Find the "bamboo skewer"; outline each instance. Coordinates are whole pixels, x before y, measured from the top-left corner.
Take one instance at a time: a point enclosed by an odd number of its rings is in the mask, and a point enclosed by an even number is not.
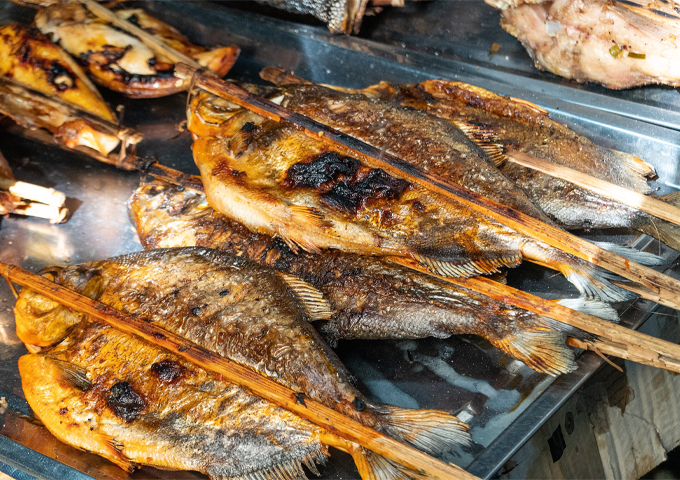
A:
[[[59,207],[51,205],[46,205],[41,203],[29,202],[20,202],[18,203],[14,203],[8,213],[47,219],[52,223],[62,223],[66,221],[69,215],[69,210],[64,207]]]
[[[407,180],[450,199],[459,202],[477,212],[532,238],[611,271],[631,281],[640,283],[645,288],[639,293],[645,298],[676,309],[680,309],[680,282],[654,270],[631,261],[580,238],[492,200],[457,184],[443,180],[399,158],[307,117],[273,103],[238,86],[204,74],[186,65],[178,64],[175,69],[176,75],[186,78],[193,78],[195,85],[211,93],[226,99],[271,120],[292,124],[299,130],[311,137],[342,149],[349,155],[356,157],[374,167],[383,169],[393,176]]]
[[[21,182],[11,179],[0,178],[0,190],[4,190],[18,197],[38,202],[58,208],[64,205],[66,198],[65,194],[52,188],[48,188],[24,182]]]
[[[511,150],[505,153],[505,160],[572,183],[580,187],[652,215],[680,226],[680,208],[657,199],[583,173],[574,169],[557,164],[515,150]]]
[[[444,277],[433,273],[415,263],[399,258],[389,257],[391,261],[442,280],[486,295],[494,299],[537,314],[545,316],[596,335],[605,341],[596,340],[588,342],[581,342],[580,348],[595,350],[639,363],[680,373],[680,345],[656,338],[569,308],[554,301],[544,299],[483,277],[463,278]]]
[[[299,403],[296,392],[254,371],[140,319],[126,315],[98,301],[91,299],[16,266],[0,263],[0,273],[6,280],[30,289],[75,310],[121,331],[135,335],[153,344],[164,348],[207,370],[223,375],[226,380],[237,384],[260,397],[292,412],[325,429],[332,434],[360,445],[423,475],[438,479],[477,479],[457,466],[447,464],[351,419],[336,411],[308,398]]]

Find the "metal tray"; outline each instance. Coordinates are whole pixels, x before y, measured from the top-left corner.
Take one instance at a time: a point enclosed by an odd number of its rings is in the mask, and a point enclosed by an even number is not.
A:
[[[525,98],[550,110],[554,117],[602,145],[640,155],[656,166],[662,180],[658,186],[666,191],[678,183],[677,159],[680,155],[680,132],[558,99],[534,90],[524,83],[502,83],[482,75],[474,68],[460,69],[460,62],[357,38],[330,36],[322,26],[305,26],[213,4],[174,2],[139,2],[152,14],[185,32],[193,41],[209,45],[237,43],[243,51],[229,77],[244,81],[259,82],[258,73],[263,66],[282,67],[317,82],[359,87],[385,80],[401,84],[436,77],[466,81],[503,94]],[[445,458],[484,478],[492,475],[602,362],[597,356],[586,353],[579,358],[579,371],[555,379],[535,372],[505,356],[478,337],[460,336],[444,340],[430,339],[414,341],[342,341],[337,353],[359,380],[360,387],[371,399],[408,407],[437,408],[452,411],[470,424],[475,446]],[[11,217],[0,223],[0,261],[16,263],[34,272],[47,265],[93,261],[142,249],[127,216],[126,200],[139,183],[139,174],[117,170],[71,153],[34,144],[0,133],[0,146],[19,179],[54,187],[67,193],[74,215],[66,225],[51,225],[41,220]],[[26,473],[36,478],[205,478],[195,473],[166,472],[145,467],[131,476],[101,458],[61,444],[33,419],[22,394],[16,361],[26,351],[14,334],[13,297],[8,287],[0,284],[0,396],[8,400],[8,409],[0,418],[0,470],[18,477]],[[108,92],[108,101],[125,105],[125,123],[145,133],[139,154],[152,155],[168,165],[190,173],[198,172],[192,161],[188,133],[179,135],[176,127],[184,117],[185,96],[179,95],[156,100],[134,101]],[[577,291],[561,278],[528,263],[510,272],[511,284],[548,298],[577,296]],[[357,478],[350,457],[334,451],[322,474],[322,478]],[[622,304],[623,323],[637,327],[654,309],[650,302],[638,301],[633,308]],[[0,22],[30,21],[31,11],[6,2],[0,5]],[[637,242],[638,247],[661,252],[671,261],[678,255],[643,236]],[[634,240],[631,235],[611,236],[592,231],[589,236],[622,242]]]

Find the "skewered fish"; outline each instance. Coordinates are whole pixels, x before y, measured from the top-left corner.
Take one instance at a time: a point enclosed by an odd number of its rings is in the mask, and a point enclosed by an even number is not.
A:
[[[332,33],[358,33],[361,23],[362,18],[365,12],[368,0],[333,0],[329,1],[317,0],[256,0],[260,3],[268,5],[294,13],[312,15],[327,24]]]
[[[263,432],[257,433],[265,415],[278,410],[270,406],[256,415],[258,401],[239,390],[142,342],[129,342],[129,336],[87,323],[83,316],[24,288],[16,304],[17,334],[31,351],[51,356],[54,350],[58,361],[76,364],[76,371],[86,371],[87,388],[46,389],[42,381],[55,377],[54,364],[32,357],[22,362],[42,368],[21,368],[30,405],[34,405],[42,421],[59,437],[84,449],[92,449],[120,464],[141,463],[181,469],[196,468],[218,478],[244,476],[253,465],[300,461],[311,455],[316,461],[323,452],[324,433],[300,420],[287,421],[291,414],[275,413],[275,422]],[[99,262],[44,270],[54,281],[151,323],[283,383],[304,396],[312,398],[355,419],[435,455],[469,441],[466,425],[445,412],[432,410],[411,410],[371,403],[348,381],[348,372],[307,321],[326,316],[327,306],[314,288],[296,278],[265,269],[252,262],[200,247],[139,252]],[[249,457],[241,468],[238,451],[216,453],[242,436],[248,439],[244,447]],[[193,437],[199,452],[192,461],[193,448],[175,440],[173,429],[186,438]],[[180,381],[166,397],[158,382],[174,383],[175,377]],[[161,441],[162,449],[147,440],[151,431]],[[197,428],[211,434],[206,441],[193,432]],[[248,417],[240,415],[239,404],[249,406]],[[62,420],[66,412],[76,420],[76,426]],[[274,452],[272,460],[263,460],[259,455]],[[263,452],[248,447],[262,442]],[[175,444],[169,455],[164,455],[169,442]],[[234,404],[222,395],[235,396]],[[170,431],[157,428],[158,421]],[[92,362],[94,355],[105,363]],[[161,365],[167,358],[173,366]],[[91,435],[88,427],[98,429]]]
[[[193,148],[194,158],[201,171],[208,200],[213,207],[257,232],[278,235],[294,249],[317,251],[321,248],[335,248],[356,253],[408,257],[445,276],[468,276],[489,273],[518,265],[524,258],[560,271],[584,294],[610,301],[629,298],[629,294],[609,283],[608,274],[581,260],[518,233],[455,202],[449,202],[413,184],[390,176],[382,170],[368,167],[323,142],[317,141],[287,126],[266,119],[201,92],[191,102],[188,114],[190,130],[197,136]],[[451,123],[424,113],[355,95],[332,91],[320,86],[298,85],[280,88],[270,95],[288,107],[390,152],[425,169],[516,209],[550,222],[520,191],[483,157],[484,153]],[[659,262],[657,257],[628,250],[632,257],[644,262]]]
[[[610,228],[633,228],[657,238],[676,250],[680,250],[680,228],[634,208],[580,188],[566,181],[504,160],[504,151],[511,149],[566,166],[640,193],[649,194],[651,189],[646,180],[657,177],[654,168],[638,157],[623,152],[608,150],[575,133],[565,126],[552,120],[545,110],[522,100],[500,96],[484,89],[464,83],[441,80],[428,80],[418,84],[394,85],[384,82],[359,90],[349,90],[331,86],[329,88],[363,94],[371,98],[396,102],[404,106],[421,110],[453,122],[483,148],[489,148],[498,160],[496,164],[503,174],[521,188],[538,207],[560,226],[567,229]],[[266,69],[260,74],[263,78],[279,85],[309,83],[304,80],[275,69]],[[673,203],[678,201],[678,194],[670,194],[659,199]]]
[[[134,36],[119,30],[95,17],[82,6],[75,4],[56,4],[38,11],[35,18],[35,26],[59,44],[70,54],[78,60],[97,83],[133,98],[151,98],[164,96],[187,89],[187,84],[174,76],[174,63],[163,56],[156,53]],[[221,77],[225,75],[235,62],[239,52],[238,47],[230,46],[208,51],[204,48],[191,43],[174,28],[148,15],[142,9],[118,10],[116,14],[152,34],[176,50],[192,58]]]
[[[675,42],[680,35],[680,4],[675,1],[651,2],[640,0],[559,0],[527,1],[485,0],[490,4],[502,10],[501,25],[508,32],[519,39],[534,60],[536,67],[581,82],[596,82],[614,90],[653,83],[680,85],[680,46]]]
[[[571,350],[565,346],[565,335],[583,337],[586,333],[533,313],[513,308],[472,291],[385,261],[380,258],[330,251],[317,255],[304,252],[294,253],[281,241],[267,235],[252,233],[244,226],[215,211],[208,206],[204,196],[163,182],[156,182],[140,187],[130,199],[130,212],[143,245],[148,249],[185,246],[199,246],[215,248],[301,278],[321,291],[330,304],[333,317],[313,323],[331,345],[342,339],[421,338],[431,336],[441,338],[464,333],[481,335],[509,355],[522,361],[535,370],[551,374],[566,373],[576,368]],[[616,311],[599,301],[565,300],[563,304],[616,321]]]

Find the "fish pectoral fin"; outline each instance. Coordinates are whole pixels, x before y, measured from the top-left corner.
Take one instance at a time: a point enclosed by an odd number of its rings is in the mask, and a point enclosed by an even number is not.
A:
[[[331,318],[333,314],[330,302],[324,298],[323,293],[310,284],[295,276],[283,273],[279,273],[295,296],[299,300],[308,316],[311,321],[320,320],[326,320]]]
[[[136,467],[122,452],[123,445],[118,442],[111,436],[104,433],[97,433],[96,438],[99,444],[103,447],[105,451],[102,455],[121,468],[129,473],[132,473]]]
[[[289,480],[293,479],[302,480],[307,480],[307,477],[299,461],[295,460],[281,462],[277,465],[267,468],[259,470],[234,478],[233,480]]]
[[[356,446],[355,448],[351,448],[348,452],[352,457],[362,480],[407,480],[412,478],[416,479],[425,478],[386,458],[362,447]]]
[[[57,375],[58,380],[61,380],[67,384],[73,386],[82,391],[86,391],[90,389],[93,383],[87,378],[87,373],[86,369],[74,364],[48,356],[47,356],[58,372]]]
[[[506,160],[505,151],[505,147],[496,133],[490,126],[476,122],[451,119],[450,121],[457,127],[488,156],[495,166],[499,166]]]

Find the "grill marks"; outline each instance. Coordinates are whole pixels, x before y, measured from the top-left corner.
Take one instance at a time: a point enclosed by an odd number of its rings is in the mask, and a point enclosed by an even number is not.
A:
[[[368,201],[381,199],[394,200],[399,198],[410,186],[409,182],[391,177],[383,169],[372,169],[362,166],[358,160],[332,152],[326,152],[312,158],[310,162],[299,162],[293,165],[287,170],[283,185],[289,188],[307,188],[319,191],[321,201],[327,206],[348,214],[356,215],[367,207]]]
[[[134,391],[131,385],[127,382],[118,382],[111,387],[105,394],[105,399],[107,404],[114,414],[126,422],[131,422],[136,419],[146,406],[146,404],[140,395]]]

